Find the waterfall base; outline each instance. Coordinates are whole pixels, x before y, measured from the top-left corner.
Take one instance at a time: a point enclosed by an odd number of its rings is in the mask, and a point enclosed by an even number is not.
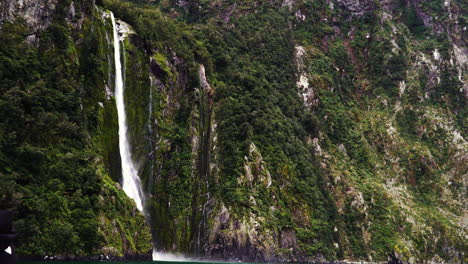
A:
[[[153,250],[152,257],[153,261],[191,261],[191,259],[188,259],[181,255],[174,255],[176,254],[157,252],[154,248]]]

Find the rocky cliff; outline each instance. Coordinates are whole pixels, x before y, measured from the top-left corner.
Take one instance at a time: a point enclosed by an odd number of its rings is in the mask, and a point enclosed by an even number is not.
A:
[[[151,236],[149,226],[122,189],[113,166],[120,158],[115,151],[114,139],[117,133],[115,103],[111,97],[113,86],[113,75],[111,62],[112,40],[112,27],[105,13],[90,2],[82,1],[2,1],[0,5],[1,79],[1,170],[2,185],[0,193],[2,208],[15,211],[15,227],[19,234],[18,251],[20,255],[51,258],[70,259],[103,255],[118,257],[151,254]]]
[[[1,63],[0,140],[3,185],[2,206],[18,213],[17,227],[25,233],[20,249],[23,254],[97,255],[149,254],[152,242],[157,250],[210,259],[254,261],[297,261],[354,260],[385,261],[389,255],[411,262],[466,262],[468,144],[466,140],[468,95],[465,3],[461,1],[334,0],[304,1],[134,1],[102,0],[95,3],[84,1],[24,1],[0,2]],[[132,151],[146,195],[146,218],[135,210],[120,188],[121,174],[113,84],[111,31],[106,10],[111,10],[129,34],[123,43],[126,105]],[[46,243],[62,245],[62,233],[74,239],[63,247],[45,247]]]

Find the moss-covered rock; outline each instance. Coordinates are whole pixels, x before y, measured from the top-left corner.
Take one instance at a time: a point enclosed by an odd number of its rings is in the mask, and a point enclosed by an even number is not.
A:
[[[18,213],[17,227],[26,235],[20,250],[22,254],[108,255],[149,254],[153,242],[157,250],[211,258],[250,261],[320,261],[337,259],[383,261],[391,254],[414,263],[428,261],[466,261],[466,173],[467,169],[466,114],[466,41],[462,36],[464,3],[454,0],[442,2],[432,1],[190,1],[186,2],[102,0],[95,4],[77,0],[58,3],[54,14],[41,24],[49,26],[42,32],[30,32],[25,21],[2,22],[0,33],[0,158],[3,192],[0,196],[1,205]],[[122,48],[125,86],[124,90],[132,152],[146,195],[145,217],[139,213],[120,188],[121,170],[118,140],[117,113],[113,96],[114,71],[111,27],[106,9],[112,10],[126,32]],[[26,35],[34,33],[37,42],[25,42]]]

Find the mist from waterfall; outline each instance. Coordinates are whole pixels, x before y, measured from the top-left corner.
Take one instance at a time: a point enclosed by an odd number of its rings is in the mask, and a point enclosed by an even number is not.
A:
[[[143,212],[143,194],[140,180],[138,176],[138,172],[131,158],[130,146],[127,135],[128,128],[127,124],[124,99],[124,86],[123,81],[120,48],[120,40],[114,16],[112,12],[110,13],[113,29],[114,56],[115,62],[115,97],[118,115],[119,133],[119,145],[121,160],[123,183],[123,189],[126,194],[135,201],[137,208],[140,212]]]
[[[152,257],[153,261],[183,261],[181,262],[188,261],[194,261],[193,259],[189,259],[184,257],[184,256],[167,253],[157,252],[154,248],[153,250]]]

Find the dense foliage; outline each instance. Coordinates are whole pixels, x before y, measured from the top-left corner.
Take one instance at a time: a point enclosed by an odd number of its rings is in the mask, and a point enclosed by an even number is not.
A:
[[[194,255],[262,261],[305,261],[321,259],[361,259],[384,260],[394,251],[407,260],[460,260],[466,247],[465,230],[460,224],[466,210],[465,201],[467,110],[461,79],[466,75],[456,56],[453,45],[460,38],[450,25],[443,27],[436,23],[453,21],[441,14],[448,12],[439,1],[393,1],[391,8],[380,6],[358,14],[340,1],[269,1],[195,1],[99,0],[96,7],[73,0],[79,12],[73,19],[65,10],[71,1],[60,2],[47,29],[36,36],[37,44],[24,40],[29,33],[25,21],[3,23],[0,33],[0,169],[2,192],[0,196],[1,207],[15,210],[19,217],[16,225],[25,238],[20,248],[24,254],[45,254],[148,253],[148,235],[144,221],[116,184],[121,178],[115,103],[112,97],[113,68],[109,34],[111,27],[103,9],[112,10],[116,17],[129,24],[132,31],[123,43],[126,104],[133,158],[137,163],[146,195],[147,220],[157,249]],[[83,18],[79,27],[72,24]]]
[[[12,210],[16,213],[15,227],[20,235],[20,254],[37,255],[70,254],[77,255],[97,254],[104,245],[114,245],[119,238],[110,237],[112,230],[102,230],[107,224],[99,223],[109,217],[122,222],[118,223],[129,230],[138,230],[143,218],[125,219],[132,209],[129,199],[113,186],[101,162],[102,148],[98,145],[99,111],[98,101],[104,99],[103,80],[105,75],[103,49],[108,44],[91,32],[102,31],[97,34],[103,34],[103,25],[87,19],[84,23],[85,28],[81,44],[77,45],[72,37],[71,29],[64,14],[71,1],[61,1],[57,7],[52,22],[45,31],[36,36],[38,42],[35,46],[25,40],[31,32],[25,21],[20,19],[3,24],[0,33],[0,128],[0,163],[1,187],[0,200],[1,208]],[[130,251],[149,251],[148,233],[138,242],[133,232],[128,232]],[[93,7],[76,2],[78,8],[85,10]],[[106,200],[114,198],[111,208]],[[122,245],[116,249],[122,253]]]

